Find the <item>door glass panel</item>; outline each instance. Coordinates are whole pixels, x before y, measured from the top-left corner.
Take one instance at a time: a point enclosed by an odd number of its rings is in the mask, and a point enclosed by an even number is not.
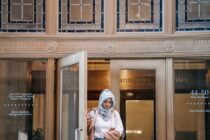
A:
[[[62,140],[74,140],[75,138],[75,131],[78,127],[78,121],[79,103],[79,64],[73,64],[73,65],[66,67],[62,69],[62,107],[61,122],[62,136]]]
[[[120,92],[121,106],[120,104],[121,116],[125,127],[126,135],[126,140],[155,140],[155,128],[156,124],[155,109],[155,70],[139,70],[128,69],[124,70],[120,70]]]
[[[57,77],[58,81],[57,86],[58,86],[57,95],[57,112],[59,112],[59,114],[57,114],[57,133],[56,135],[58,140],[70,140],[85,139],[86,137],[87,128],[85,116],[87,105],[87,53],[84,51],[71,55],[69,55],[58,60],[58,73]]]
[[[88,95],[88,99],[87,104],[88,110],[94,108],[98,106],[98,101],[100,94],[103,89],[109,89],[110,87],[110,61],[108,60],[88,60]]]
[[[38,138],[43,140],[44,138],[45,108],[46,71],[46,61],[14,61],[0,60],[0,120],[0,140],[19,140],[21,136],[30,140]]]
[[[126,103],[126,130],[127,136],[126,138],[130,140],[149,140],[154,139],[154,101],[146,100],[127,100]]]
[[[175,140],[210,140],[210,103],[209,92],[210,82],[209,84],[210,78],[210,61],[204,60],[176,60],[174,64],[175,78],[175,91],[174,95],[175,103]]]

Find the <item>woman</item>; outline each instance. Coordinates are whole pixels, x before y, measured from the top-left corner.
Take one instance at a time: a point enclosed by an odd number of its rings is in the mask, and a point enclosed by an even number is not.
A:
[[[121,119],[119,113],[115,110],[113,108],[115,104],[115,98],[111,91],[107,89],[106,89],[101,92],[99,99],[98,107],[90,111],[88,114],[87,120],[88,124],[88,132],[89,140],[119,140],[119,139],[123,132],[123,127]]]

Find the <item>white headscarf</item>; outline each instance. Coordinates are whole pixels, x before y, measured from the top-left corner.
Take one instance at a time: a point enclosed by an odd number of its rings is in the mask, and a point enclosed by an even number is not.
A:
[[[99,98],[99,102],[98,106],[99,108],[99,113],[105,121],[109,120],[110,117],[111,119],[111,114],[114,106],[115,104],[115,98],[111,91],[108,89],[104,89],[101,93]],[[110,108],[109,109],[105,109],[103,106],[103,102],[107,99],[110,98],[112,99],[112,104]]]

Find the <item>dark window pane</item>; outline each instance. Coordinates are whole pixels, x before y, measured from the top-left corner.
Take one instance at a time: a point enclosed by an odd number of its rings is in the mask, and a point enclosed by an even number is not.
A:
[[[210,19],[210,3],[206,4],[201,4],[201,18],[206,18]]]
[[[70,13],[71,20],[74,20],[72,21],[76,20],[80,20],[80,14],[81,16],[80,10],[81,12],[80,6],[71,6],[71,15]]]
[[[24,6],[23,9],[23,20],[33,20],[34,18],[33,17],[34,11],[33,6]]]
[[[21,19],[21,6],[19,5],[15,5],[11,6],[11,20],[15,20],[13,21],[17,20],[16,21]]]

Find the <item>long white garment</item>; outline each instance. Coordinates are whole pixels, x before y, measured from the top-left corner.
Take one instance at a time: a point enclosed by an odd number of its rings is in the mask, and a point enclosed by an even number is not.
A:
[[[114,110],[110,119],[106,121],[104,120],[100,114],[96,111],[97,112],[91,111],[90,114],[92,117],[95,117],[95,121],[94,125],[95,123],[94,137],[100,138],[104,138],[105,133],[111,129],[113,129],[113,128],[119,131],[120,134],[122,134],[124,129],[122,123],[122,121],[119,114],[116,110]]]

